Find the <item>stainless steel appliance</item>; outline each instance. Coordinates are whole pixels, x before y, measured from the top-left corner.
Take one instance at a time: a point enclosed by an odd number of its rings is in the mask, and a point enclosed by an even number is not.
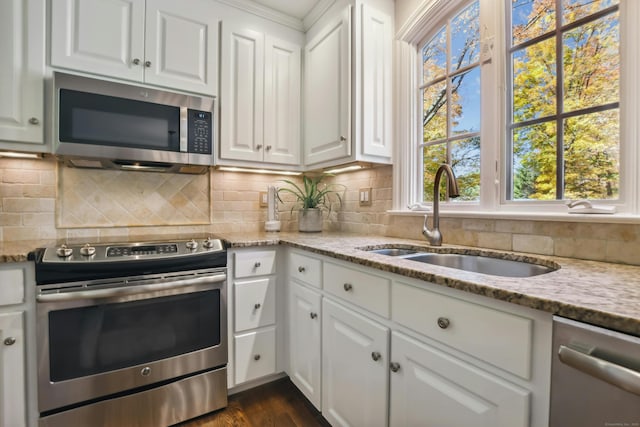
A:
[[[210,97],[190,95],[55,72],[53,80],[53,127],[54,153],[65,158],[69,166],[195,173],[204,172],[213,162],[214,126],[214,98]]]
[[[209,238],[203,241],[65,246],[42,249],[31,254],[36,263],[37,301],[38,404],[41,427],[84,426],[145,426],[154,427],[171,425],[226,406],[227,401],[226,248],[222,240]]]
[[[554,357],[552,367],[550,427],[565,427],[570,426],[591,427],[640,426],[640,338],[554,316],[553,339]]]

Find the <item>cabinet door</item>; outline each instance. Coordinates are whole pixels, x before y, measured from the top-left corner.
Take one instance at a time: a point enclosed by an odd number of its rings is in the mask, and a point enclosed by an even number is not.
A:
[[[131,80],[142,81],[144,73],[144,16],[145,0],[51,0],[51,64],[55,67],[60,67]]]
[[[24,343],[23,312],[0,313],[0,409],[0,426],[20,427],[26,426],[25,364]]]
[[[300,94],[301,90],[300,83],[301,71],[300,46],[268,36],[265,40],[265,66],[264,143],[265,147],[264,156],[264,162],[296,165],[300,163]]]
[[[221,130],[220,153],[221,158],[252,161],[263,161],[263,115],[264,53],[264,35],[258,32],[224,23],[222,32],[221,79],[221,97],[220,101],[221,119]]]
[[[43,0],[1,0],[0,5],[0,54],[2,58],[0,64],[0,140],[39,144],[43,144],[43,113],[44,39],[44,20],[45,6]]]
[[[393,38],[391,17],[368,6],[362,4],[362,27],[363,31],[362,44],[362,115],[361,129],[362,135],[362,154],[385,157],[391,157],[392,151],[391,140],[392,136],[391,121],[392,116],[391,109],[393,104],[391,87],[392,83],[392,42]]]
[[[394,331],[392,335],[392,363],[399,364],[397,371],[391,373],[390,426],[420,426],[424,425],[444,427],[474,426],[481,427],[524,427],[529,425],[529,392],[425,344]]]
[[[389,329],[376,322],[348,310],[324,298],[323,302],[322,363],[322,402],[323,414],[332,426],[386,426],[388,419],[388,342]]]
[[[145,83],[214,96],[217,91],[217,71],[218,21],[215,4],[208,0],[189,0],[188,5],[172,0],[147,0],[146,7],[145,68]]]
[[[321,296],[322,295],[291,281],[289,293],[289,343],[290,365],[288,374],[292,381],[317,409],[321,410]]]
[[[350,115],[351,87],[350,81],[351,45],[351,8],[349,7],[306,45],[305,52],[305,113],[304,117],[305,129],[305,164],[312,164],[350,156],[351,151]]]

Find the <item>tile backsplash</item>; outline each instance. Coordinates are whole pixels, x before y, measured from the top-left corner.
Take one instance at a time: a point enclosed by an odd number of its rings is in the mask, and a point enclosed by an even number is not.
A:
[[[268,185],[282,185],[280,176],[213,171],[203,175],[165,175],[151,173],[69,169],[49,158],[42,160],[0,159],[0,239],[4,241],[81,238],[103,241],[113,240],[123,236],[162,236],[166,238],[184,233],[250,232],[263,230],[267,212],[259,203],[259,193],[265,191]],[[640,224],[617,224],[489,219],[441,218],[441,228],[446,243],[640,265]],[[422,240],[422,216],[391,215],[386,212],[392,207],[392,166],[385,166],[333,176],[328,181],[343,185],[342,203],[325,222],[325,229],[330,230],[401,237]],[[297,213],[291,198],[285,198],[286,204],[279,206],[283,232],[297,230]],[[371,206],[359,206],[359,192],[361,188],[372,188]]]

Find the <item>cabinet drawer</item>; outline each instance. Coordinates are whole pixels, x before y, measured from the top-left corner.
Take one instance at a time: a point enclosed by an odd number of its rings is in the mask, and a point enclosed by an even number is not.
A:
[[[275,288],[276,284],[274,276],[268,278],[258,279],[247,281],[235,282],[234,287],[235,297],[234,302],[235,324],[235,332],[239,332],[250,329],[271,325],[275,323]]]
[[[21,269],[10,269],[6,270],[0,270],[0,306],[7,305],[20,304],[24,302],[24,271]]]
[[[307,284],[320,288],[322,283],[322,260],[296,252],[291,252],[289,255],[288,265],[289,271],[289,276]]]
[[[351,302],[382,316],[389,317],[389,296],[390,280],[385,278],[363,272],[334,264],[325,262],[324,265],[324,288],[329,292],[347,301]]]
[[[275,373],[276,365],[276,329],[274,327],[263,330],[244,334],[236,335],[235,340],[235,382],[237,384],[270,374]]]
[[[276,271],[276,249],[271,249],[269,250],[253,250],[236,252],[235,255],[234,274],[236,278],[250,277],[264,275],[274,274]]]
[[[530,379],[532,343],[532,320],[476,304],[432,292],[409,285],[395,282],[392,291],[392,320],[479,359],[526,379]]]

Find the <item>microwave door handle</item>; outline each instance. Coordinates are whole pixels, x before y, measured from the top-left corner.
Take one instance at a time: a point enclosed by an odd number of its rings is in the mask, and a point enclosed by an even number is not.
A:
[[[185,107],[180,107],[180,125],[179,129],[180,137],[179,135],[180,141],[179,139],[180,145],[180,152],[184,152],[184,153],[188,152],[188,109]]]
[[[37,295],[36,300],[39,302],[54,302],[69,301],[87,299],[94,299],[118,297],[128,295],[149,293],[164,290],[178,289],[190,286],[206,285],[214,283],[224,282],[227,278],[226,273],[219,273],[190,279],[174,281],[163,283],[129,286],[124,286],[105,289],[61,292]]]
[[[619,388],[640,396],[640,372],[627,368],[611,362],[573,349],[563,345],[560,345],[558,355],[560,360],[564,363],[589,375],[600,379]]]

